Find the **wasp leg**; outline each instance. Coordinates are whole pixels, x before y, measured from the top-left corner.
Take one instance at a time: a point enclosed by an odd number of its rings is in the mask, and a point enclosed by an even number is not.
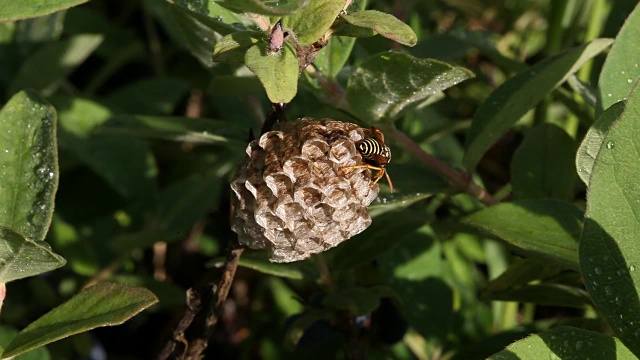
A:
[[[373,187],[386,173],[388,179],[390,183],[390,188],[393,189],[388,175],[386,172],[386,169],[372,165],[368,164],[364,164],[366,165],[357,165],[344,167],[339,170],[343,172],[347,170],[354,169],[364,168],[372,170],[377,171],[377,172],[373,178],[372,185],[371,183],[370,188],[374,188]]]

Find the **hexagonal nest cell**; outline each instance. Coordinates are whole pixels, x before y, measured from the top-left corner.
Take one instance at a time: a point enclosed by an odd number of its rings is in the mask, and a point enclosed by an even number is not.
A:
[[[240,245],[255,249],[267,249],[272,262],[289,262],[301,260],[335,246],[366,229],[372,223],[367,208],[378,194],[379,188],[377,184],[372,187],[371,172],[367,168],[343,169],[347,167],[365,164],[355,143],[368,137],[359,125],[327,119],[302,118],[294,121],[277,123],[273,130],[252,141],[247,148],[248,158],[240,165],[232,182],[232,203],[231,227],[238,235]]]

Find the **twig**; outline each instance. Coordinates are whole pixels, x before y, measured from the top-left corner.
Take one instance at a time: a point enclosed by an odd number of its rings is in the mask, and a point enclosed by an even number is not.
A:
[[[220,317],[224,303],[228,296],[236,272],[240,257],[245,248],[230,248],[226,259],[222,276],[218,286],[212,285],[210,289],[213,296],[209,306],[204,329],[199,337],[190,342],[184,336],[186,331],[193,322],[194,319],[203,308],[203,298],[202,293],[192,288],[187,291],[187,308],[183,317],[174,331],[172,339],[169,340],[158,357],[159,360],[165,360],[170,358],[176,349],[177,343],[182,343],[184,348],[180,356],[174,356],[174,358],[183,359],[202,359],[214,327]]]
[[[226,300],[235,276],[240,257],[244,251],[243,247],[229,249],[222,276],[217,291],[215,285],[212,289],[215,300],[209,308],[202,337],[195,339],[190,346],[189,351],[184,359],[190,360],[203,359],[203,353],[208,345],[208,340],[210,337],[214,327],[218,321],[222,312],[223,305]]]
[[[401,131],[394,127],[385,128],[395,140],[399,143],[407,150],[420,159],[436,172],[446,179],[451,186],[460,191],[468,193],[487,205],[496,205],[500,203],[481,187],[474,183],[468,173],[460,171],[455,171],[442,162],[432,156],[426,152]]]

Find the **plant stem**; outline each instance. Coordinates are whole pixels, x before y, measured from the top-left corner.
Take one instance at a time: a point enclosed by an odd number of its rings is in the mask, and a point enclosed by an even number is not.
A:
[[[474,183],[469,175],[461,171],[455,171],[439,160],[430,155],[409,138],[406,134],[394,127],[386,127],[385,129],[395,141],[402,145],[408,151],[420,159],[430,168],[440,175],[453,187],[458,191],[468,193],[487,205],[495,205],[500,203],[494,198],[481,187]]]

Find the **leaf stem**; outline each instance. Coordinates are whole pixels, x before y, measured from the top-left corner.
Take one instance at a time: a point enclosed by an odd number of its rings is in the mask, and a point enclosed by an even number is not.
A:
[[[473,182],[467,173],[460,171],[455,171],[439,160],[429,154],[414,142],[408,136],[398,129],[390,125],[384,129],[396,142],[400,144],[408,151],[420,159],[430,168],[440,175],[453,187],[457,190],[468,193],[487,205],[495,205],[500,203],[494,198],[484,189]]]

